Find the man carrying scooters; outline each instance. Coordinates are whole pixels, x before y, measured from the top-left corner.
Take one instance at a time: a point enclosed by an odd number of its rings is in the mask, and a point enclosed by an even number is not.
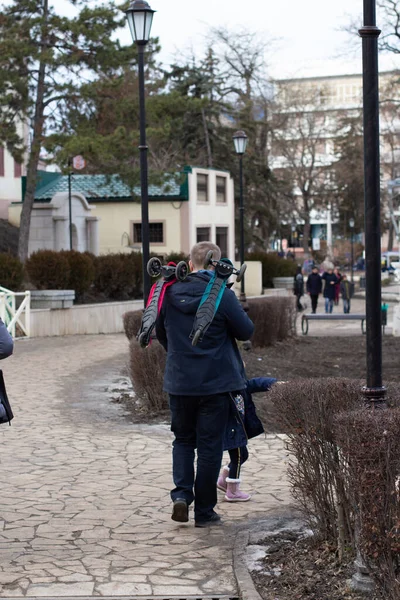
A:
[[[175,487],[171,493],[173,504],[172,519],[178,522],[188,522],[189,505],[194,502],[195,527],[206,527],[221,524],[220,516],[214,511],[217,501],[216,484],[222,459],[225,429],[229,413],[230,392],[245,388],[246,382],[241,357],[235,340],[249,340],[255,326],[243,310],[234,293],[228,288],[224,289],[218,308],[203,338],[194,346],[190,337],[196,313],[213,274],[213,265],[204,270],[207,254],[212,251],[214,259],[219,260],[221,256],[219,247],[210,242],[202,242],[192,247],[189,265],[191,273],[183,282],[178,281],[166,290],[165,298],[156,325],[157,338],[167,351],[167,359],[164,377],[164,390],[170,394],[171,428],[175,436],[173,444],[173,476]],[[195,450],[197,450],[197,469],[194,468]]]

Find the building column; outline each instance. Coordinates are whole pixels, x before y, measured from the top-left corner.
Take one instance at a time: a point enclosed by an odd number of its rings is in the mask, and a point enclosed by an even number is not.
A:
[[[99,219],[96,217],[86,217],[87,251],[88,251],[97,256],[99,255]]]
[[[69,248],[67,240],[67,233],[68,233],[67,229],[68,225],[67,221],[68,221],[67,217],[57,216],[53,217],[54,227],[54,250],[58,251]]]

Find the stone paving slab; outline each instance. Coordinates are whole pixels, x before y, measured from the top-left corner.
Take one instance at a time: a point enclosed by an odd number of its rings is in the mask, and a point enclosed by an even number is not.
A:
[[[221,502],[218,508],[225,520],[225,526],[219,530],[195,529],[192,522],[180,526],[170,519],[171,455],[171,434],[167,426],[140,426],[132,424],[121,406],[111,403],[105,391],[106,384],[118,377],[125,364],[128,349],[125,336],[119,334],[106,336],[80,336],[17,341],[14,356],[2,363],[15,418],[11,427],[1,426],[0,598],[33,597],[122,597],[236,595],[236,586],[232,562],[232,550],[237,530],[255,519],[287,508],[290,498],[285,473],[286,450],[280,436],[259,437],[250,444],[251,457],[244,469],[244,488],[256,492],[250,503],[230,504]]]

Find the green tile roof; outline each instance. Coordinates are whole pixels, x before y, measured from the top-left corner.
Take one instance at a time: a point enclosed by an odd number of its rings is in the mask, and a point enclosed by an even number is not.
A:
[[[118,175],[107,176],[103,175],[73,174],[71,180],[71,186],[72,192],[81,192],[89,202],[122,201],[132,201],[132,194],[130,188],[122,180]],[[188,195],[187,174],[184,183],[179,185],[173,177],[159,186],[153,185],[149,185],[149,200],[188,200]],[[68,192],[68,175],[60,175],[45,185],[39,183],[36,189],[35,197],[35,201],[45,202],[51,200],[57,192]],[[134,187],[134,195],[140,199],[140,186]]]

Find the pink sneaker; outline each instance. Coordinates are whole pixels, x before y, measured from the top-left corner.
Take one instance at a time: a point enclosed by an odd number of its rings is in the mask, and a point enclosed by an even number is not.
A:
[[[221,491],[226,492],[227,490],[227,485],[226,480],[229,474],[229,468],[226,466],[224,466],[221,471],[219,477],[217,481],[217,488]]]
[[[251,495],[239,490],[240,479],[232,479],[228,477],[226,478],[227,486],[227,490],[225,495],[225,499],[229,502],[245,502],[250,500]]]

